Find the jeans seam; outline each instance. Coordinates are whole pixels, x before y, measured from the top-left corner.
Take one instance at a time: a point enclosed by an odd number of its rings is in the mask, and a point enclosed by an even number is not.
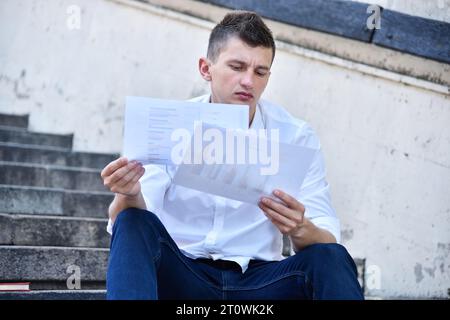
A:
[[[309,279],[305,273],[301,271],[295,271],[283,275],[262,284],[256,285],[258,286],[240,287],[238,286],[225,288],[227,289],[225,290],[231,291],[235,291],[254,290],[263,288],[286,278],[294,276],[300,276],[304,277],[304,281],[306,285],[307,283],[308,285]]]
[[[226,285],[225,280],[226,282],[225,277],[225,271],[221,270],[222,286],[222,294],[223,300],[226,300]]]

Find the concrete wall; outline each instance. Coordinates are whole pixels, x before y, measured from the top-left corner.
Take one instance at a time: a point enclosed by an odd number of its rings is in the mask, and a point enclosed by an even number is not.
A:
[[[265,97],[283,105],[294,114],[309,121],[321,137],[326,159],[334,204],[342,222],[344,243],[354,257],[366,258],[368,269],[366,278],[369,295],[383,297],[447,297],[447,290],[450,286],[450,148],[450,100],[448,87],[395,74],[292,45],[278,42],[279,48]],[[31,113],[31,129],[44,132],[75,133],[75,149],[103,152],[117,152],[121,150],[123,104],[125,95],[138,95],[177,99],[183,99],[206,92],[207,86],[197,73],[197,60],[205,51],[211,23],[184,15],[131,1],[79,0],[52,2],[43,1],[7,0],[0,3],[0,113]],[[65,12],[73,3],[81,9],[81,28],[72,30],[66,25],[71,15]]]
[[[367,264],[374,273],[368,280],[371,295],[388,296],[445,296],[450,283],[450,201],[448,196],[450,189],[450,110],[449,97],[329,65],[284,52],[279,55],[266,96],[283,104],[294,114],[309,121],[319,133],[325,154],[334,203],[342,221],[343,241],[354,256],[367,258]],[[378,287],[378,275],[381,282]]]
[[[0,107],[2,112],[30,113],[30,129],[37,131],[50,131],[60,133],[75,133],[74,146],[75,150],[88,150],[102,152],[120,151],[121,145],[123,108],[126,95],[140,95],[167,98],[189,97],[207,89],[198,74],[197,67],[198,57],[205,52],[208,35],[208,29],[163,16],[104,0],[51,1],[27,0],[22,1],[9,0],[0,2]],[[70,7],[74,4],[81,9],[80,29],[68,28],[75,25]],[[183,47],[183,55],[179,54]]]

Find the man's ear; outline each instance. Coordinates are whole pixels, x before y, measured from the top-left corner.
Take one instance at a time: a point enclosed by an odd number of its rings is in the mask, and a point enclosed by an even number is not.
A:
[[[208,58],[203,57],[199,59],[199,70],[202,77],[207,81],[211,81],[211,77],[210,68],[211,64]]]

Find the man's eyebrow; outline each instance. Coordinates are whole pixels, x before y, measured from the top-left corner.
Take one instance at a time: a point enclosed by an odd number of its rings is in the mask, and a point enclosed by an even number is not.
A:
[[[236,63],[246,65],[248,64],[244,61],[237,59],[232,59],[226,62],[231,63]],[[255,68],[257,69],[270,70],[270,67],[268,67],[263,65],[259,65]]]

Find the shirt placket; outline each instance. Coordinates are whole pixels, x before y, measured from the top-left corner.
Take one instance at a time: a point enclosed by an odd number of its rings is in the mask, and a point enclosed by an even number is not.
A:
[[[213,256],[219,251],[217,245],[219,236],[223,229],[224,224],[225,208],[225,200],[220,198],[216,198],[214,209],[214,213],[213,224],[212,228],[208,233],[205,241],[205,245],[210,254]]]

